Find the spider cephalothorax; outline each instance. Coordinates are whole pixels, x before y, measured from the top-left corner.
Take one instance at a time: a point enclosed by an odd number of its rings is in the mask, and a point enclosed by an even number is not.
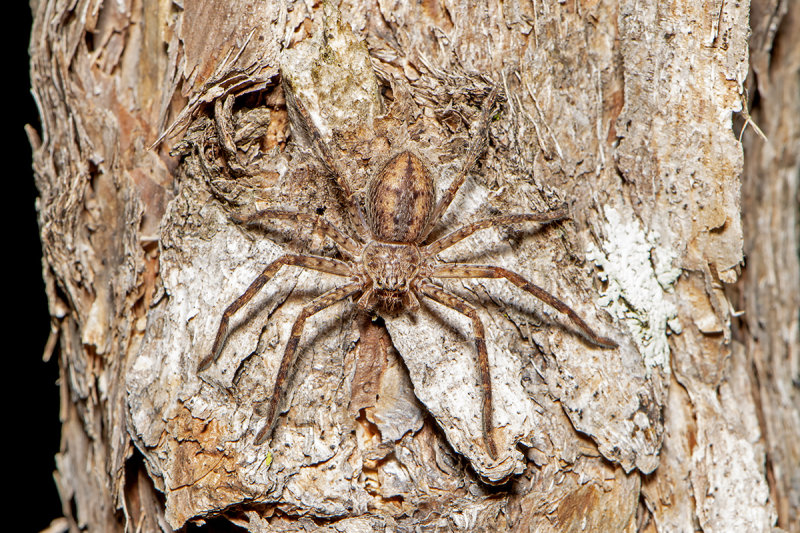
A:
[[[410,244],[387,243],[374,241],[369,243],[364,247],[361,257],[362,269],[368,278],[366,281],[367,287],[363,297],[359,300],[360,306],[366,310],[374,309],[378,304],[390,311],[397,311],[399,307],[407,305],[409,292],[412,283],[418,275],[421,267],[421,258],[418,246]]]
[[[326,165],[333,173],[344,194],[353,224],[360,229],[356,238],[350,237],[320,216],[282,210],[266,209],[244,218],[234,217],[235,221],[245,224],[276,220],[285,220],[317,227],[336,244],[344,259],[287,253],[271,263],[223,313],[211,353],[198,365],[201,372],[218,358],[227,334],[230,317],[252,298],[282,266],[298,266],[348,278],[346,283],[316,298],[303,309],[293,325],[278,372],[266,415],[267,422],[256,438],[257,444],[265,441],[271,432],[282,393],[306,321],[309,317],[341,300],[353,298],[361,309],[378,313],[382,311],[415,310],[419,307],[418,298],[425,297],[467,316],[472,322],[482,390],[482,424],[485,444],[492,458],[497,458],[497,447],[493,436],[491,379],[483,325],[475,308],[463,299],[434,283],[433,279],[456,278],[503,278],[568,316],[592,343],[609,348],[618,346],[613,340],[598,335],[568,306],[559,299],[510,270],[495,266],[442,263],[435,258],[437,254],[482,229],[525,222],[545,223],[565,218],[568,214],[565,206],[543,213],[513,214],[475,221],[426,244],[428,236],[449,206],[483,148],[489,114],[497,92],[493,90],[484,104],[478,134],[472,143],[459,173],[437,202],[432,174],[423,159],[410,151],[401,151],[389,159],[369,183],[363,205],[351,189],[318,132],[312,127],[311,132]]]

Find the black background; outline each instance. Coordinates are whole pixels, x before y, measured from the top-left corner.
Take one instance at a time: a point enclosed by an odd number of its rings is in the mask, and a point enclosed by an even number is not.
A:
[[[4,509],[0,530],[36,532],[46,528],[52,520],[63,515],[53,476],[60,437],[57,353],[46,363],[41,359],[50,328],[49,317],[42,275],[42,255],[35,206],[38,194],[33,178],[31,148],[23,127],[28,123],[40,132],[39,115],[30,91],[28,48],[32,18],[28,2],[17,0],[6,5],[11,18],[4,23],[4,95],[0,109],[3,115],[3,182],[7,185],[2,191],[6,225],[2,264],[4,268],[3,283],[12,290],[5,291],[4,347],[3,364],[7,370],[4,376],[5,413],[16,419],[3,421],[4,463],[10,467],[4,484],[9,492],[5,502],[21,502],[21,507],[13,505]]]

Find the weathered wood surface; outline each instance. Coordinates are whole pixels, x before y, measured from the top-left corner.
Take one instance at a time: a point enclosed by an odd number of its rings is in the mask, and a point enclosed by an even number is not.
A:
[[[341,2],[338,6],[293,2],[77,2],[38,2],[31,45],[33,89],[42,113],[42,133],[32,132],[47,285],[62,372],[64,436],[56,476],[70,526],[98,531],[171,530],[192,521],[231,521],[256,532],[322,527],[343,532],[422,529],[735,531],[800,530],[795,521],[800,504],[797,206],[798,195],[798,8],[778,3],[496,2]],[[439,233],[481,216],[543,210],[568,202],[572,219],[549,226],[484,231],[441,255],[442,259],[495,264],[513,269],[565,300],[596,329],[621,343],[616,351],[587,344],[566,318],[501,281],[451,282],[446,286],[476,304],[486,325],[493,380],[499,460],[489,458],[480,435],[480,391],[470,323],[436,304],[375,323],[344,302],[309,320],[274,437],[259,447],[253,443],[293,319],[305,303],[340,279],[297,269],[284,269],[237,317],[219,360],[198,376],[197,364],[210,350],[222,311],[282,251],[334,254],[332,245],[313,232],[279,223],[261,230],[238,227],[229,217],[264,207],[298,208],[349,228],[339,192],[310,143],[307,120],[318,128],[353,189],[360,190],[392,152],[409,147],[430,162],[442,190],[461,167],[483,99],[494,84],[507,95],[491,120],[488,149],[452,206]],[[748,125],[739,142],[747,102],[767,141]]]

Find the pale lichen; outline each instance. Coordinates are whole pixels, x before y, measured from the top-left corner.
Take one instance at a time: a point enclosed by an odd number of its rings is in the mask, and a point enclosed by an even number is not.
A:
[[[633,216],[625,217],[614,207],[605,206],[604,213],[607,224],[604,240],[599,248],[593,244],[587,249],[587,259],[594,262],[601,270],[600,277],[606,284],[599,303],[620,322],[626,325],[648,369],[659,366],[665,371],[669,371],[669,347],[667,341],[667,327],[676,332],[680,332],[676,305],[665,295],[672,291],[672,286],[681,274],[681,270],[673,266],[675,255],[660,249],[658,255],[653,254],[660,243],[660,237],[656,231],[646,232]]]

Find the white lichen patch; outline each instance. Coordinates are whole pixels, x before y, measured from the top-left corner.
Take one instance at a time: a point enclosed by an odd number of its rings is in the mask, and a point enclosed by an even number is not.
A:
[[[654,230],[647,233],[633,217],[623,217],[616,208],[605,206],[604,213],[607,223],[605,230],[606,240],[601,243],[601,249],[593,244],[587,249],[587,258],[601,268],[600,278],[607,284],[599,303],[621,323],[625,324],[643,359],[648,370],[657,366],[669,373],[669,348],[667,340],[667,327],[679,333],[680,328],[677,318],[677,308],[667,296],[682,271],[673,266],[676,255],[653,254],[660,241],[660,236]]]

